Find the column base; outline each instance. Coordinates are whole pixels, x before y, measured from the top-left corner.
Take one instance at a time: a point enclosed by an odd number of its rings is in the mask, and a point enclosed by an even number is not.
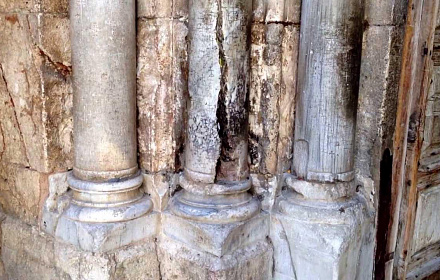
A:
[[[159,222],[159,214],[155,212],[150,212],[134,219],[123,221],[107,223],[90,223],[72,219],[69,215],[69,208],[68,210],[60,216],[56,227],[54,236],[58,239],[73,245],[85,251],[98,252],[105,252],[113,250],[156,236]],[[149,198],[147,197],[138,203],[146,202]],[[107,209],[111,211],[113,209]]]
[[[208,195],[191,193],[186,190],[182,190],[173,197],[167,210],[162,214],[163,234],[160,246],[162,265],[162,274],[165,279],[271,279],[273,248],[268,240],[269,230],[269,215],[261,211],[259,201],[244,190],[238,193]]]
[[[148,238],[152,238],[156,236],[159,222],[159,214],[152,211],[153,206],[149,196],[142,193],[138,183],[139,179],[138,176],[132,180],[104,183],[79,182],[83,185],[89,188],[89,192],[95,194],[95,191],[91,188],[99,188],[104,190],[109,186],[114,188],[109,191],[111,199],[120,195],[123,199],[125,190],[120,191],[115,189],[128,184],[132,184],[132,181],[136,180],[130,195],[136,198],[128,201],[124,203],[123,200],[111,203],[95,203],[82,200],[77,200],[78,192],[74,189],[56,198],[55,203],[46,204],[43,210],[42,219],[42,229],[59,240],[73,245],[85,251],[98,252],[105,252],[117,249]],[[97,194],[103,198],[106,195],[101,192]],[[85,196],[84,191],[80,196]],[[142,183],[142,176],[139,181]]]
[[[272,279],[272,260],[273,250],[271,244],[265,240],[240,248],[231,253],[223,255],[221,258],[210,253],[197,250],[187,245],[169,238],[164,235],[159,243],[158,250],[161,261],[161,271],[162,279],[225,279],[244,279],[263,280]]]
[[[275,252],[280,252],[275,257],[279,265],[275,264],[275,276],[279,279],[294,279],[298,280],[305,279],[357,279],[359,261],[364,232],[368,222],[365,205],[360,197],[356,195],[351,198],[340,199],[336,201],[325,201],[309,200],[291,189],[287,189],[282,192],[275,205],[272,225],[279,226],[271,232]],[[277,250],[277,244],[289,246],[289,253],[282,249]]]

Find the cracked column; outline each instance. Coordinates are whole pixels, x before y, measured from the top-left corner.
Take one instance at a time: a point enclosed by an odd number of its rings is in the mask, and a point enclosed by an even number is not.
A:
[[[135,0],[100,1],[96,0],[70,0],[70,9],[73,75],[74,81],[74,169],[68,177],[68,183],[71,190],[71,202],[62,214],[54,230],[57,237],[88,251],[104,251],[114,249],[151,236],[156,228],[154,217],[147,215],[152,210],[152,203],[140,188],[143,178],[138,169],[137,160],[136,117],[136,43]]]
[[[272,249],[266,240],[268,233],[268,216],[261,213],[259,201],[248,192],[252,183],[249,177],[248,152],[248,112],[250,29],[252,10],[252,0],[192,0],[189,4],[189,91],[190,97],[184,172],[180,180],[182,190],[175,194],[163,218],[164,234],[160,250],[163,255],[162,274],[166,280],[175,277],[190,279],[206,279],[215,275],[216,279],[244,278],[261,279],[268,279],[271,271]]]
[[[361,53],[363,8],[361,0],[342,1],[338,0],[311,0],[302,2],[298,74],[298,87],[295,125],[294,158],[293,163],[294,175],[286,175],[287,188],[278,199],[276,217],[283,225],[290,248],[290,259],[284,262],[291,264],[282,274],[288,279],[353,279],[361,276],[358,263],[365,221],[364,204],[361,197],[356,194],[354,176],[354,134]]]

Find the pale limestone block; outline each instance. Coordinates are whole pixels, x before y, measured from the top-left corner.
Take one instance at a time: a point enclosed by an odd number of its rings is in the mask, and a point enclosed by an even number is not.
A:
[[[67,176],[69,172],[63,172],[61,173],[57,173],[49,175],[48,182],[49,180],[49,194],[46,200],[45,205],[48,209],[52,211],[56,210],[58,206],[57,203],[57,199],[61,196],[66,193],[69,187],[69,186],[67,182]]]
[[[36,279],[96,280],[117,279],[125,280],[132,279],[160,279],[160,273],[155,241],[151,239],[144,240],[137,244],[106,253],[97,253],[85,252],[71,245],[56,241],[50,236],[40,233],[36,227],[32,227],[12,218],[8,218],[2,223],[1,256],[5,266],[5,273],[9,280]]]
[[[150,239],[145,241],[141,244],[127,247],[112,253],[116,262],[116,267],[114,275],[115,279],[122,280],[132,280],[155,279],[162,279],[158,254],[156,250],[157,244],[156,245],[157,240]]]
[[[59,14],[67,14],[69,9],[69,0],[38,0],[41,4],[41,8],[42,12],[46,13]]]
[[[267,0],[267,4],[266,19],[265,17],[266,22],[284,22],[285,18],[285,9],[284,4],[285,6],[285,0]]]
[[[43,50],[44,54],[54,65],[54,67],[62,68],[63,67],[67,68],[71,66],[71,55],[70,32],[70,23],[68,17],[64,15],[60,16],[54,15],[45,15],[41,17],[40,28],[42,38],[39,46]]]
[[[282,66],[281,64],[282,80],[279,107],[279,126],[277,152],[278,157],[277,170],[278,174],[279,174],[289,171],[291,166],[293,149],[294,123],[296,85],[298,56],[299,38],[299,28],[291,25],[290,26],[284,26],[282,44]]]
[[[107,252],[133,244],[149,238],[156,236],[158,229],[159,215],[153,211],[143,216],[130,220],[112,223],[89,223],[81,222],[69,219],[67,215],[63,215],[59,218],[56,229],[55,235],[57,239],[62,240],[79,248],[84,251],[97,252]]]
[[[37,224],[42,202],[47,192],[47,176],[36,171],[7,163],[6,165],[0,165],[0,177],[4,178],[0,182],[0,203],[5,213],[15,216],[30,224]]]
[[[230,254],[235,250],[239,248],[244,247],[262,240],[269,234],[269,218],[267,214],[262,213],[248,220],[244,221],[223,223],[224,224],[204,223],[179,217],[166,211],[162,216],[162,221],[165,226],[163,229],[164,234],[172,239],[185,244],[196,249],[200,252],[206,252],[214,255],[220,257]],[[231,213],[231,220],[234,216],[234,213]]]
[[[2,39],[0,42],[0,63],[3,74],[3,79],[6,84],[7,94],[14,109],[14,113],[21,136],[21,140],[24,144],[29,166],[38,171],[48,171],[48,165],[45,152],[45,138],[46,136],[43,121],[44,111],[44,98],[41,91],[41,77],[39,71],[43,61],[38,49],[34,44],[29,26],[35,21],[36,16],[32,15],[10,15],[12,16],[0,17],[0,36]]]
[[[41,38],[39,42],[40,53],[44,58],[45,63],[41,66],[42,86],[45,96],[45,111],[47,118],[45,121],[45,126],[47,138],[47,159],[50,170],[65,170],[72,167],[73,163],[73,134],[72,104],[73,98],[72,92],[71,65],[71,57],[69,21],[65,16],[54,16],[49,15],[41,17]]]
[[[14,1],[8,0],[0,0],[0,12],[5,13],[21,13],[38,12],[40,9],[39,4],[41,0],[18,0]]]
[[[29,164],[26,153],[26,151],[22,137],[19,124],[18,119],[15,113],[15,105],[11,96],[8,91],[2,68],[0,68],[1,79],[0,80],[0,145],[0,158],[3,162],[7,162],[16,164],[20,164],[27,167]]]
[[[300,24],[301,6],[301,0],[283,0],[285,1],[284,6],[285,22],[287,23]]]
[[[25,224],[18,220],[7,218],[2,224],[2,247],[1,256],[5,266],[6,274],[10,280],[29,279],[67,279],[71,279],[68,275],[62,272],[58,271],[55,265],[56,258],[53,241],[46,236],[39,233],[36,228]]]
[[[70,73],[71,75],[70,60],[69,25],[66,17],[46,16],[41,16],[39,21],[35,15],[12,15],[0,19],[6,21],[0,27],[0,32],[5,39],[0,42],[0,71],[2,75],[0,81],[0,89],[3,93],[1,98],[6,100],[0,106],[3,116],[0,121],[4,150],[1,154],[5,161],[24,165],[43,172],[48,172],[55,169],[64,170],[71,167],[72,153],[72,141],[71,137],[72,125],[71,109],[72,103]]]
[[[277,176],[270,176],[259,174],[251,173],[252,183],[252,192],[257,195],[257,196],[261,202],[261,206],[262,210],[269,212],[271,211],[274,204],[276,198],[279,193],[282,180],[283,180],[283,175]]]
[[[253,0],[253,20],[254,22],[263,23],[265,20],[267,8],[267,1],[265,0]]]
[[[254,24],[252,28],[251,63],[251,75],[249,125],[249,147],[251,159],[251,171],[256,173],[260,172],[264,174],[276,174],[278,160],[277,151],[280,121],[279,110],[280,98],[282,83],[282,52],[283,24],[267,24],[269,25],[258,24]]]
[[[137,0],[137,16],[143,18],[151,18],[149,19],[157,18],[155,19],[162,18],[180,18],[178,17],[187,18],[188,16],[188,0]]]
[[[158,19],[154,20],[138,21],[138,73],[137,102],[139,114],[138,136],[141,167],[149,172],[173,171],[179,168],[181,162],[179,154],[182,149],[183,142],[185,96],[187,95],[187,84],[186,80],[187,64],[186,42],[187,28],[185,24],[176,20]]]
[[[154,210],[159,212],[164,211],[167,206],[169,200],[171,196],[171,191],[175,182],[175,175],[163,174],[144,174],[144,184],[145,192],[149,194],[154,206]]]
[[[189,279],[217,279],[221,280],[234,279],[243,279],[266,280],[272,278],[272,258],[273,248],[265,241],[261,241],[239,249],[220,258],[208,253],[198,251],[179,242],[171,240],[166,237],[162,237],[158,250],[160,259],[162,260],[161,267],[161,271],[162,279]]]
[[[294,279],[298,280],[309,279],[366,279],[359,276],[359,262],[365,229],[371,227],[370,220],[365,217],[365,204],[362,198],[357,196],[344,201],[328,203],[306,200],[289,190],[286,190],[277,202],[277,210],[274,214],[276,220],[282,224],[274,233],[279,232],[285,235],[285,240],[276,240],[273,246],[289,246],[289,253],[283,248],[275,248],[277,263],[276,269],[281,269],[274,273],[284,276],[280,279]],[[291,265],[286,262],[291,262]]]

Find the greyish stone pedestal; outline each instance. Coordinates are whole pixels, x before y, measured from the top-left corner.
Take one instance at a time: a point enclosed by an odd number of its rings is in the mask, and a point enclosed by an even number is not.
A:
[[[182,177],[181,182],[184,189],[176,194],[172,199],[169,208],[162,215],[163,233],[159,252],[162,256],[165,279],[173,279],[179,275],[178,279],[243,279],[251,276],[255,279],[271,279],[272,248],[267,239],[269,232],[269,215],[261,211],[259,201],[248,192],[251,185],[251,180],[245,181],[231,185],[217,184],[204,184],[191,182]]]
[[[363,279],[358,277],[358,269],[360,253],[365,229],[369,222],[366,218],[365,205],[360,197],[355,196],[351,198],[332,202],[324,201],[312,201],[305,198],[291,189],[287,189],[282,192],[276,204],[273,217],[274,223],[280,223],[284,231],[287,245],[290,252],[276,261],[285,267],[276,271],[274,279],[332,279],[336,280],[345,279]],[[291,264],[287,268],[283,262]],[[271,236],[279,233],[273,231]]]

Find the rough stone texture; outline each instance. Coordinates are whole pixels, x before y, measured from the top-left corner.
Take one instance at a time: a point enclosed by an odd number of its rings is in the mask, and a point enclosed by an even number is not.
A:
[[[361,72],[359,96],[358,102],[359,112],[357,117],[356,146],[356,159],[355,164],[357,172],[357,178],[361,183],[365,190],[365,194],[369,199],[371,206],[374,209],[377,205],[380,175],[379,169],[380,161],[382,155],[386,148],[392,149],[392,142],[397,104],[397,98],[400,63],[399,58],[401,46],[402,35],[401,31],[398,27],[390,26],[369,26],[364,33],[363,46],[363,57],[361,67]]]
[[[279,250],[280,258],[277,262],[285,261],[285,263],[278,264],[275,271],[286,279],[369,279],[359,275],[359,260],[364,231],[368,224],[365,218],[365,205],[359,197],[335,203],[315,202],[304,199],[288,191],[283,193],[283,198],[277,201],[274,227],[278,226],[278,231],[276,227],[271,233],[272,239],[283,247],[278,249],[275,245],[275,250]],[[285,245],[291,250],[286,252]]]
[[[47,176],[36,171],[13,164],[0,164],[0,204],[5,212],[17,217],[30,224],[37,224],[42,203],[45,198],[48,189]]]
[[[161,267],[162,279],[236,279],[249,279],[262,280],[271,279],[272,255],[272,247],[265,241],[256,243],[252,245],[238,250],[221,258],[218,258],[208,253],[204,253],[197,251],[178,242],[169,240],[163,236],[158,249],[160,258],[162,260]]]
[[[187,94],[187,45],[186,41],[187,29],[186,24],[178,20],[168,19],[157,19],[149,20],[139,19],[138,24],[138,96],[138,136],[141,168],[149,172],[177,171],[182,165],[180,155],[183,150],[185,121],[184,113],[185,101]]]
[[[68,36],[68,23],[65,18],[53,16],[43,16],[38,19],[36,15],[9,14],[1,17],[0,32],[3,39],[0,43],[0,60],[3,88],[6,92],[1,94],[3,98],[9,96],[5,110],[9,117],[2,119],[2,129],[7,130],[12,130],[11,137],[17,141],[6,140],[17,147],[5,148],[16,152],[15,158],[3,159],[5,161],[20,164],[42,172],[63,169],[71,165],[71,131],[72,123],[70,115],[71,102],[70,75],[70,52]]]
[[[293,146],[293,132],[296,84],[296,79],[299,33],[299,29],[293,25],[284,26],[280,23],[265,24],[261,23],[254,23],[252,27],[251,64],[250,112],[249,121],[249,146],[251,161],[251,169],[252,173],[273,174],[279,174],[290,170]]]
[[[160,279],[159,265],[156,252],[156,246],[154,240],[146,240],[139,244],[103,254],[89,253],[81,251],[70,245],[58,242],[54,242],[52,238],[38,231],[37,227],[32,227],[12,218],[7,218],[1,224],[2,238],[2,248],[1,255],[6,270],[6,274],[9,280],[34,279],[92,279],[96,280],[125,279]]]
[[[153,1],[145,0],[137,0],[137,13],[139,17],[146,18],[187,18],[188,14],[188,0],[167,0],[163,1],[159,0],[151,0]]]

